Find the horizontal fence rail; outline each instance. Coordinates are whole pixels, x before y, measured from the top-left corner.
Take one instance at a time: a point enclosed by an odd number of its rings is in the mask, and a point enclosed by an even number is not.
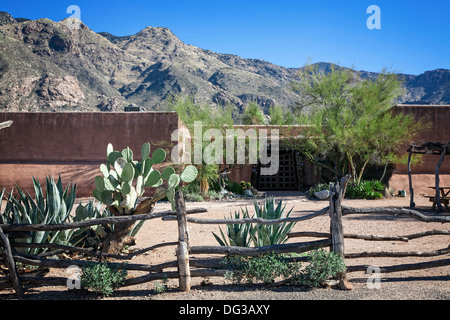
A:
[[[408,216],[424,222],[450,223],[450,216],[428,216],[416,210],[388,208],[356,208],[342,205],[342,198],[348,181],[347,177],[330,186],[330,205],[318,211],[304,216],[270,220],[256,218],[234,219],[207,219],[190,216],[191,214],[208,212],[203,208],[186,210],[183,195],[179,190],[175,195],[176,211],[167,211],[138,215],[118,216],[54,225],[12,225],[3,223],[3,218],[0,214],[0,242],[5,264],[8,269],[8,277],[0,277],[0,289],[13,287],[18,297],[24,297],[23,283],[34,285],[66,285],[67,278],[59,277],[45,277],[48,271],[40,270],[19,276],[15,266],[15,262],[47,268],[67,268],[74,265],[82,267],[93,261],[54,259],[48,257],[65,252],[76,252],[99,259],[115,259],[119,261],[128,261],[141,254],[163,247],[172,246],[176,248],[176,260],[158,264],[139,264],[126,262],[126,269],[148,273],[125,280],[124,287],[166,278],[179,278],[180,291],[189,291],[191,278],[196,277],[223,276],[230,271],[222,268],[220,255],[234,255],[248,257],[260,256],[269,253],[301,253],[325,247],[347,259],[383,257],[431,257],[450,254],[450,247],[427,251],[386,252],[388,251],[371,252],[346,253],[344,249],[344,239],[357,239],[367,241],[398,241],[405,242],[423,237],[442,235],[450,235],[450,230],[434,230],[404,235],[384,235],[343,233],[342,216],[354,214],[385,214],[399,216]],[[165,221],[178,221],[178,241],[158,244],[126,254],[107,254],[93,249],[68,246],[58,244],[10,242],[9,239],[27,237],[27,233],[35,231],[52,231],[74,229],[109,224],[127,223],[160,218]],[[304,221],[328,214],[330,218],[330,232],[290,232],[288,238],[306,237],[323,238],[324,239],[302,242],[296,242],[260,247],[192,246],[190,245],[188,223],[211,225],[252,224],[270,225]],[[381,272],[392,272],[440,267],[450,265],[450,258],[435,261],[380,267]],[[30,255],[17,253],[13,248],[47,248],[52,250],[40,255]],[[367,271],[368,265],[347,266],[346,272]],[[309,261],[306,256],[285,258],[292,261]],[[339,281],[346,281],[346,273],[337,276]],[[189,255],[214,255],[209,258],[193,257]],[[107,262],[113,266],[121,266],[123,262]]]

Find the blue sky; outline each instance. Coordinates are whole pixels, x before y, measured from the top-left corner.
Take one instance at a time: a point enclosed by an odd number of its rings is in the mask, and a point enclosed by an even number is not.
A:
[[[148,26],[167,27],[184,42],[220,53],[231,53],[246,58],[262,59],[282,66],[298,68],[304,65],[309,59],[313,62],[331,62],[360,70],[380,71],[384,66],[396,72],[418,74],[439,68],[450,69],[450,0],[407,1],[401,0],[334,0],[308,1],[300,0],[279,0],[275,1],[233,0],[222,1],[188,0],[155,1],[133,0],[122,1],[48,0],[0,0],[0,11],[7,11],[14,17],[36,19],[45,17],[57,22],[72,15],[66,12],[69,5],[76,5],[80,8],[81,20],[95,32],[105,31],[120,36],[134,34]],[[371,15],[366,12],[369,5],[377,5],[380,9],[381,29],[368,30],[366,22]]]

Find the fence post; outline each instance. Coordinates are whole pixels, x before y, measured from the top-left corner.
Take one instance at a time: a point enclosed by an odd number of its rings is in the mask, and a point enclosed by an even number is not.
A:
[[[329,199],[330,205],[330,231],[332,240],[331,249],[334,253],[340,256],[344,260],[344,235],[342,221],[342,212],[341,201],[344,195],[348,181],[348,176],[341,179],[340,183],[338,182],[330,184],[330,195]],[[339,285],[341,289],[350,290],[352,289],[352,285],[347,281],[346,273],[345,271],[337,275],[337,280],[339,280]]]
[[[191,276],[190,276],[189,253],[189,239],[187,227],[187,221],[185,203],[183,195],[181,191],[177,191],[175,195],[175,199],[177,216],[179,236],[178,246],[177,251],[177,256],[179,277],[180,289],[183,292],[189,292],[191,286],[190,282]]]
[[[19,298],[23,298],[24,293],[19,276],[18,275],[14,259],[13,258],[12,251],[8,237],[3,231],[3,230],[0,226],[0,244],[3,248],[3,253],[4,257],[8,270],[9,275],[11,279],[16,294]],[[0,213],[0,224],[4,224],[4,218]]]

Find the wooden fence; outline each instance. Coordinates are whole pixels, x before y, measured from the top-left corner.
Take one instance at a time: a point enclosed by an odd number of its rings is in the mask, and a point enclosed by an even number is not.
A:
[[[349,254],[345,253],[344,238],[361,239],[371,241],[404,241],[432,235],[450,235],[450,230],[433,230],[416,234],[395,236],[365,235],[344,233],[341,216],[352,214],[379,214],[408,215],[425,222],[437,222],[446,223],[450,222],[450,216],[428,216],[414,210],[387,208],[353,208],[342,205],[341,201],[349,179],[345,178],[335,184],[331,184],[329,206],[311,214],[299,217],[291,217],[275,220],[266,220],[257,218],[235,219],[202,219],[190,216],[189,214],[205,212],[205,209],[186,210],[182,192],[176,192],[176,212],[171,211],[120,217],[112,217],[55,225],[17,225],[5,224],[0,214],[0,245],[3,249],[4,263],[8,270],[9,278],[0,278],[0,289],[13,287],[18,297],[23,297],[24,293],[23,284],[34,285],[67,285],[67,278],[24,275],[18,276],[16,268],[16,262],[48,268],[67,268],[71,266],[84,266],[89,261],[81,260],[63,260],[47,259],[46,257],[64,252],[79,252],[89,256],[122,260],[129,260],[138,255],[163,246],[176,246],[177,260],[156,265],[127,263],[127,270],[133,270],[147,272],[147,274],[125,280],[124,287],[164,278],[179,278],[180,291],[190,291],[192,277],[223,276],[228,270],[221,269],[220,264],[221,258],[213,258],[203,259],[190,257],[190,255],[207,255],[212,254],[248,256],[257,256],[269,253],[303,253],[319,248],[327,247],[345,259],[369,257],[395,257],[418,256],[426,257],[450,254],[450,247],[428,252],[366,252]],[[160,244],[125,255],[114,255],[95,252],[90,248],[81,248],[52,244],[36,244],[11,242],[10,238],[23,237],[23,232],[65,230],[100,225],[155,219],[178,220],[178,241]],[[299,222],[330,214],[330,233],[306,232],[291,232],[288,237],[312,237],[325,239],[306,242],[289,243],[255,248],[214,246],[190,246],[188,223],[209,224],[275,224],[287,222]],[[450,258],[436,261],[380,267],[381,272],[392,272],[436,267],[450,265]],[[12,249],[16,247],[49,248],[54,250],[40,256],[20,254]],[[347,272],[367,271],[368,265],[347,267]],[[337,279],[346,284],[346,274],[340,274]],[[177,269],[177,271],[163,271],[166,269]],[[304,258],[295,258],[300,261]]]

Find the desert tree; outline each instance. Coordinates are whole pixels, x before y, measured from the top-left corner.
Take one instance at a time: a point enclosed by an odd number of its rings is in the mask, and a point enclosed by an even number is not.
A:
[[[395,112],[394,105],[403,92],[403,85],[396,74],[384,70],[376,76],[369,78],[362,79],[353,70],[332,65],[328,70],[319,70],[316,65],[310,65],[301,69],[299,81],[292,84],[292,88],[302,98],[298,105],[300,111],[298,118],[299,123],[309,125],[308,136],[299,146],[300,150],[312,161],[323,168],[330,170],[336,179],[343,176],[348,167],[356,184],[360,183],[369,162],[375,158],[384,159],[392,153],[396,152],[399,146],[410,140],[424,127],[424,123],[415,119],[411,116]]]

